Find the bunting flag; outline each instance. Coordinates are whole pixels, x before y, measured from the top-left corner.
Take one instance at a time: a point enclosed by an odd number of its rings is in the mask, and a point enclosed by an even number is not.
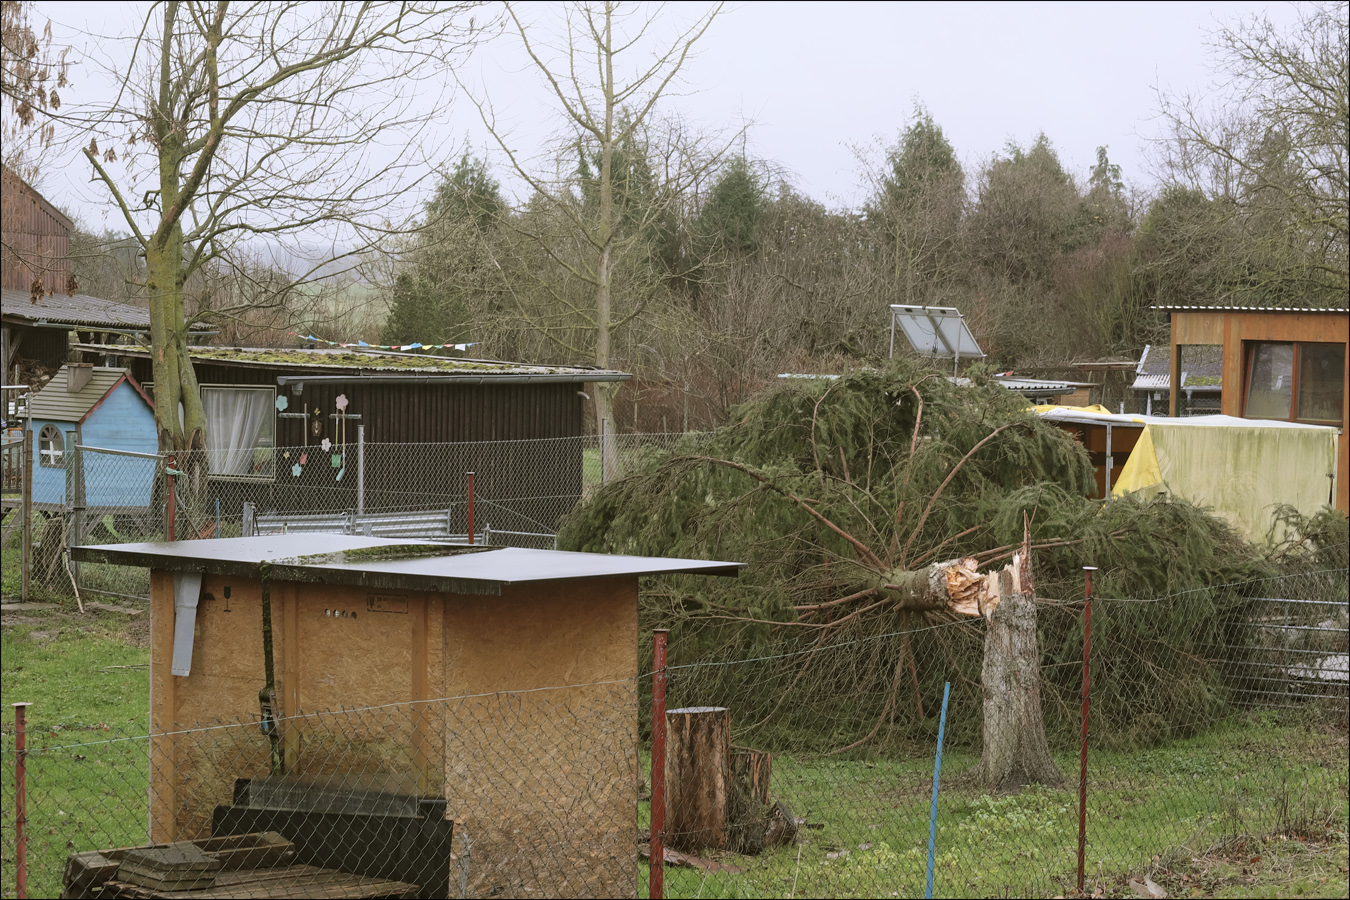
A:
[[[349,342],[339,342],[320,338],[311,334],[307,335],[301,335],[295,332],[287,332],[288,335],[302,339],[341,348],[361,348],[400,351],[408,351],[426,349],[454,349],[460,351],[464,351],[480,342],[454,343],[428,343],[416,342],[404,344],[382,345],[371,344],[363,341]]]

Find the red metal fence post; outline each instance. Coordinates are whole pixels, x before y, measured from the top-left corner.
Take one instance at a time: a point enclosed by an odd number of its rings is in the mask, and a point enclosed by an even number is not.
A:
[[[665,803],[666,708],[666,662],[668,629],[656,629],[653,633],[654,664],[653,669],[652,734],[649,864],[649,898],[664,898],[664,845],[663,838]]]
[[[1091,637],[1092,575],[1097,567],[1085,566],[1085,600],[1083,626],[1082,695],[1079,799],[1079,821],[1077,875],[1077,889],[1080,894],[1084,893],[1085,875],[1086,822],[1088,736],[1089,732],[1089,692]]]
[[[16,817],[16,896],[22,900],[27,899],[26,844],[26,733],[25,710],[32,703],[20,702],[12,704],[15,710],[16,736],[16,791],[15,795]]]
[[[474,545],[475,541],[475,491],[474,484],[475,474],[472,470],[467,473],[467,541],[469,545]]]
[[[176,456],[170,455],[167,461],[166,471],[167,487],[167,540],[172,541],[176,540],[175,530],[176,495],[175,484]]]

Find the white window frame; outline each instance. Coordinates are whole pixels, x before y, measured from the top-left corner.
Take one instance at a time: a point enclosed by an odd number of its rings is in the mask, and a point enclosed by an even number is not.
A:
[[[38,457],[40,467],[61,469],[65,469],[66,435],[55,424],[44,424],[39,432],[38,443]],[[49,435],[55,435],[54,439]]]

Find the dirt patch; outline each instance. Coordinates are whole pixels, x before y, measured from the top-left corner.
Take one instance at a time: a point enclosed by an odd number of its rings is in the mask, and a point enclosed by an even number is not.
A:
[[[150,617],[142,615],[131,620],[124,632],[124,641],[127,645],[139,649],[146,649],[150,646],[151,636]]]

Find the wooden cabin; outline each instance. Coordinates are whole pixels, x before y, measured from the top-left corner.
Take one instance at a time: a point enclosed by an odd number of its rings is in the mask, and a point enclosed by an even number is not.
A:
[[[1171,384],[1178,384],[1188,354],[1201,347],[1219,347],[1222,354],[1222,413],[1230,416],[1331,426],[1340,429],[1336,477],[1335,508],[1350,514],[1350,446],[1343,429],[1350,417],[1350,352],[1350,309],[1292,309],[1176,306],[1166,307],[1171,319]],[[1172,392],[1171,415],[1177,415],[1178,395]]]
[[[72,550],[74,560],[151,568],[150,839],[155,842],[274,830],[297,846],[298,862],[419,884],[419,896],[635,896],[638,888],[638,578],[663,572],[736,576],[740,564],[520,549],[401,543],[375,538],[296,534],[275,537],[82,547]],[[453,882],[459,870],[451,855],[451,824],[472,838],[467,895]]]

